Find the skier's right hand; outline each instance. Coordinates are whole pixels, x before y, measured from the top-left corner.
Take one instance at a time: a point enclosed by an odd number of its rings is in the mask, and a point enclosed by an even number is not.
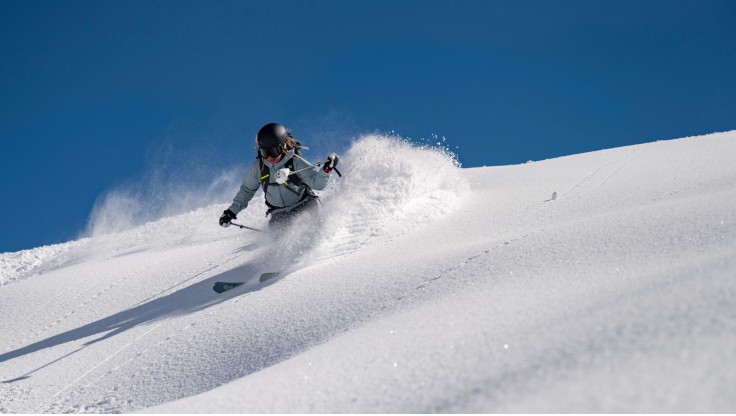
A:
[[[232,220],[237,218],[235,214],[227,208],[223,213],[219,220],[219,224],[223,227],[227,227],[231,225],[232,224],[230,224]]]

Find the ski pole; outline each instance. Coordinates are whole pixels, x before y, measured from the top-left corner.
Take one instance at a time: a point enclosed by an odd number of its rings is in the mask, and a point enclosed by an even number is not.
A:
[[[247,226],[239,224],[232,222],[229,223],[242,229],[247,229],[255,231],[262,232],[262,230]]]
[[[315,164],[309,164],[309,162],[305,159],[299,155],[295,154],[295,156],[299,157],[300,159],[309,165],[309,166],[306,167],[293,172],[290,172],[290,175],[303,171],[310,168],[316,167],[320,167],[325,162],[319,162]],[[332,169],[337,173],[339,177],[342,177],[341,173],[337,169],[336,167]]]
[[[284,168],[280,169],[276,172],[275,179],[276,183],[283,184],[287,181],[289,176],[296,174],[305,170],[314,168],[322,166],[325,162],[321,162],[314,164],[309,163],[308,161],[299,155],[293,155],[297,157],[309,165],[301,169],[294,171],[289,170],[288,168]],[[332,169],[337,173],[339,177],[343,177],[340,172],[336,167]],[[265,175],[262,179],[263,179],[271,175]]]
[[[313,167],[319,167],[323,165],[325,163],[323,162],[316,163],[317,164],[300,169],[296,171],[288,173],[291,175],[297,173]],[[343,177],[342,176],[338,169],[336,167],[332,169],[337,173],[339,177]]]

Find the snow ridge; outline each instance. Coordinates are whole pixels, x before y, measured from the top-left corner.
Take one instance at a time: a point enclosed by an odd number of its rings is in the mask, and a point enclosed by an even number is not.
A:
[[[70,252],[87,244],[88,240],[84,239],[65,243],[51,245],[9,253],[0,253],[0,286],[2,286],[50,270],[63,264],[69,260]]]

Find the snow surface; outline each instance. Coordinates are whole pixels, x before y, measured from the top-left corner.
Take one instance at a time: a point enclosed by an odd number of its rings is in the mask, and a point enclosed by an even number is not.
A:
[[[441,150],[415,147],[394,138],[368,136],[356,141],[340,163],[344,176],[323,193],[321,215],[294,226],[286,238],[216,225],[228,201],[112,234],[102,234],[60,245],[2,254],[0,260],[0,412],[331,412],[736,412],[736,131],[606,150],[514,166],[462,169]],[[214,281],[241,281],[275,269],[284,276],[262,285],[255,280],[219,296],[210,290]],[[238,217],[245,224],[266,229],[263,203],[255,202]]]

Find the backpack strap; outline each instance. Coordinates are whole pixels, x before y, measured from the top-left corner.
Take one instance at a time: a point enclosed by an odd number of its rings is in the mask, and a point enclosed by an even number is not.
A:
[[[303,186],[306,188],[298,202],[300,202],[309,197],[317,198],[317,197],[309,186],[305,183],[295,174],[289,175],[289,180],[283,184],[286,189],[298,195],[298,191],[293,189],[288,185],[292,184],[298,188]],[[270,176],[270,170],[263,161],[263,159],[259,153],[258,157],[260,165],[260,178],[265,197],[267,194],[268,187],[271,183]],[[266,214],[267,215],[271,214],[273,210],[284,208],[276,206],[268,202],[267,198],[265,198],[265,202],[269,209]],[[290,171],[294,171],[294,162],[292,157],[285,163],[284,167],[289,169]]]
[[[265,193],[269,184],[271,184],[270,177],[270,171],[261,158],[259,158],[260,164],[260,178],[264,192]],[[290,190],[296,192],[291,188],[287,187],[290,183],[297,187],[307,186],[298,175],[293,174],[289,176],[289,180],[283,184]],[[285,163],[284,167],[294,172],[294,163],[292,158]]]

